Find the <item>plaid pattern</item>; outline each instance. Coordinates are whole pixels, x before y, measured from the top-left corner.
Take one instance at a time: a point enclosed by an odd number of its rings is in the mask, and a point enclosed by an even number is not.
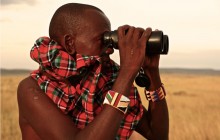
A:
[[[111,68],[105,71],[101,71],[102,67],[102,62],[99,56],[88,56],[77,54],[74,56],[69,55],[59,44],[47,37],[40,37],[35,43],[30,53],[32,59],[37,62],[40,66],[38,70],[33,71],[31,74],[32,77],[37,80],[39,86],[54,103],[66,114],[70,115],[73,121],[78,128],[82,129],[91,122],[93,121],[97,114],[99,114],[103,107],[103,102],[105,97],[107,93],[111,89],[116,78],[118,74],[119,67],[114,61],[110,60]],[[129,138],[133,131],[136,127],[143,114],[143,109],[137,89],[134,87],[132,87],[129,98],[130,102],[127,112],[124,117],[122,121],[116,137],[117,140],[125,140]],[[76,81],[74,76],[79,76],[83,75],[77,84],[73,85],[70,83]],[[72,79],[74,80],[70,82],[68,79]]]

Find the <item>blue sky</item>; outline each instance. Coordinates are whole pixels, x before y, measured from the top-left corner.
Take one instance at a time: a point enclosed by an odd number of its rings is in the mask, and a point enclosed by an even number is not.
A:
[[[117,27],[126,24],[144,28],[148,27],[152,27],[152,29],[159,29],[169,36],[170,42],[170,50],[168,55],[161,56],[160,68],[207,68],[220,70],[220,1],[218,0],[186,0],[182,1],[178,0],[168,0],[164,1],[158,0],[140,0],[136,1],[132,0],[113,0],[109,1],[105,0],[49,0],[45,1],[41,0],[24,0],[20,1],[16,0],[1,0],[0,25],[1,31],[0,42],[1,68],[17,68],[36,69],[38,65],[30,59],[29,54],[30,49],[37,38],[41,36],[48,36],[48,28],[51,17],[57,8],[66,3],[73,2],[92,4],[102,9],[109,18],[112,24],[112,30],[117,29]],[[112,57],[115,61],[119,62],[119,58],[116,50]]]

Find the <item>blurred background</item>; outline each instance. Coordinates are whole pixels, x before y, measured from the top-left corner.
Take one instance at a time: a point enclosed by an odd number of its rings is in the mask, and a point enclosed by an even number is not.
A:
[[[220,25],[220,1],[216,0],[187,0],[183,1],[177,0],[168,0],[164,1],[158,0],[149,1],[143,0],[136,1],[130,0],[122,0],[118,1],[114,0],[108,1],[92,0],[67,0],[63,1],[55,0],[47,0],[46,2],[41,0],[24,0],[20,1],[14,0],[1,0],[1,16],[0,20],[1,34],[1,68],[19,68],[34,69],[37,65],[29,57],[30,46],[31,48],[35,40],[41,36],[48,36],[48,29],[51,18],[57,8],[66,3],[75,2],[91,4],[100,8],[109,18],[112,24],[112,30],[116,29],[120,26],[126,24],[144,28],[151,27],[153,30],[158,29],[162,31],[170,37],[170,49],[169,56],[162,56],[161,63],[161,67],[170,68],[201,68],[220,69],[220,43],[219,39]],[[118,62],[119,62],[117,53],[115,53],[112,58]]]
[[[118,1],[114,0],[108,1],[92,0],[67,0],[63,1],[55,0],[24,0],[20,1],[16,0],[1,0],[0,25],[0,57],[1,79],[1,138],[6,140],[13,139],[21,139],[18,123],[18,114],[16,98],[16,91],[18,83],[32,70],[37,69],[38,65],[30,59],[29,55],[30,49],[38,37],[44,36],[48,36],[48,29],[51,18],[57,8],[64,4],[72,2],[91,4],[100,8],[107,16],[110,20],[112,25],[112,30],[116,29],[120,26],[126,24],[144,28],[150,27],[154,30],[159,29],[169,36],[170,42],[170,47],[169,54],[161,56],[161,61],[160,65],[161,71],[161,77],[165,85],[168,92],[167,98],[170,114],[170,139],[173,140],[196,140],[216,140],[220,139],[220,124],[218,123],[220,120],[220,86],[220,44],[219,40],[220,24],[220,1],[216,0],[196,0],[192,1],[188,0],[183,1],[177,0],[168,0],[164,1],[156,0],[151,1],[145,0],[134,1],[132,0],[122,0]],[[112,57],[112,59],[119,63],[119,55],[116,50]],[[148,103],[142,95],[143,103],[147,108]],[[131,139],[141,139],[136,133]],[[141,96],[144,89],[139,88]]]

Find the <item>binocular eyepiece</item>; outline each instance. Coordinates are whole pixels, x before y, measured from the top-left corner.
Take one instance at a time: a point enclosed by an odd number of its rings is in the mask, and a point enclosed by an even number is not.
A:
[[[163,32],[161,31],[152,31],[150,36],[147,42],[146,43],[146,54],[168,54],[169,48],[169,40],[167,35],[163,35]],[[104,33],[103,40],[104,40],[104,44],[113,46],[113,48],[118,49],[117,43],[118,45],[118,39],[117,30],[113,31],[112,31]]]

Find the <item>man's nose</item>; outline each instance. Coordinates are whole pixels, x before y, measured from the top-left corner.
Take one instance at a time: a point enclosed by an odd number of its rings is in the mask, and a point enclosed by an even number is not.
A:
[[[114,49],[109,47],[108,47],[105,52],[106,54],[110,54],[109,55],[114,53]]]

